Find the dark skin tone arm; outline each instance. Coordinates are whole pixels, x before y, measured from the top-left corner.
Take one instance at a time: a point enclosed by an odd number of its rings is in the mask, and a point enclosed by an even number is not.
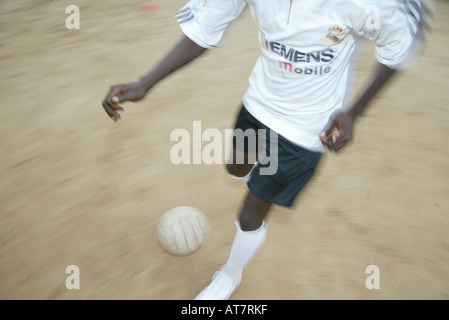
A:
[[[187,37],[184,37],[153,70],[136,82],[115,85],[111,87],[107,95],[102,104],[105,111],[112,120],[117,121],[120,119],[120,113],[125,109],[119,104],[127,101],[138,101],[144,98],[148,91],[152,88],[160,81],[166,77],[202,55],[207,49],[198,45]],[[323,144],[331,151],[340,151],[346,144],[352,140],[353,135],[354,123],[357,117],[362,114],[373,98],[389,80],[396,71],[380,63],[372,80],[351,108],[344,110],[338,110],[331,116],[327,124],[323,129],[320,138]],[[332,135],[335,129],[337,132],[335,139]]]
[[[115,121],[120,120],[120,112],[124,111],[124,108],[119,104],[127,101],[138,101],[144,98],[148,91],[160,81],[172,73],[176,71],[203,54],[203,53],[208,50],[198,45],[187,37],[184,37],[168,54],[153,70],[136,82],[115,85],[111,87],[107,95],[102,104],[104,109],[110,118]]]
[[[330,118],[327,124],[324,128],[320,136],[322,142],[330,151],[340,151],[346,144],[352,140],[353,136],[354,123],[357,117],[362,114],[373,98],[392,77],[396,71],[384,65],[379,63],[376,71],[372,79],[360,96],[351,107],[345,110],[337,110]],[[337,132],[334,138],[332,134],[335,129]]]

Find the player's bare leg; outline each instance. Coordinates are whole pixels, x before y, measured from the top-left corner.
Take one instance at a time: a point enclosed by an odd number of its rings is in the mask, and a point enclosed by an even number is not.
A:
[[[238,217],[239,224],[242,231],[252,231],[256,230],[260,228],[264,222],[272,205],[272,203],[266,201],[261,199],[255,195],[250,191],[248,192]]]
[[[238,221],[242,230],[245,231],[253,231],[261,227],[272,205],[273,204],[261,199],[255,195],[249,190],[245,199],[238,216]],[[250,179],[253,169],[258,165],[257,161],[252,163],[251,161],[251,155],[244,153],[243,155],[244,163],[240,164],[237,164],[238,152],[234,148],[233,153],[233,159],[232,163],[228,163],[226,166],[227,171],[236,178],[248,181]]]
[[[224,300],[228,299],[239,285],[241,280],[242,274],[244,269],[262,247],[265,241],[267,233],[267,227],[265,221],[267,215],[273,203],[271,203],[259,198],[250,191],[248,191],[236,221],[236,232],[229,257],[227,263],[222,267],[220,271],[216,272],[210,285],[205,288],[195,299],[198,300]],[[250,178],[250,174],[254,167],[254,164],[231,165],[227,164],[228,171],[236,177],[243,177]]]

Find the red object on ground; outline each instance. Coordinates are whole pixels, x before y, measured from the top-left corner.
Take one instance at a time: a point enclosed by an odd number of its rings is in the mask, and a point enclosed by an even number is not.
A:
[[[151,5],[147,5],[140,8],[143,11],[151,11],[159,9],[162,7],[160,4],[149,4]]]

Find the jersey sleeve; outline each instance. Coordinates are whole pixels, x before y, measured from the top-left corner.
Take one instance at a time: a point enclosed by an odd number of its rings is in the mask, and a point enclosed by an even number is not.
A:
[[[409,68],[416,60],[422,49],[428,32],[432,25],[433,0],[394,0],[389,1],[376,1],[376,4],[369,5],[365,7],[365,15],[359,26],[357,33],[370,39],[376,41],[376,57],[379,62],[393,69],[402,69]]]
[[[191,0],[179,11],[176,17],[183,31],[189,38],[200,46],[206,48],[210,48],[220,46],[223,40],[229,25],[234,21],[242,14],[246,7],[246,0]]]

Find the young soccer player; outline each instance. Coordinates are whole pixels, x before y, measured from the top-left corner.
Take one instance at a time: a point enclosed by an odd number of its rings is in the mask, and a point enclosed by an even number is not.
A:
[[[115,121],[119,120],[123,101],[139,101],[162,79],[203,54],[206,50],[220,46],[229,27],[248,7],[259,26],[261,53],[250,77],[250,85],[243,98],[243,105],[234,127],[244,132],[250,129],[257,133],[264,128],[267,133],[266,141],[274,141],[269,137],[276,136],[275,144],[267,143],[265,151],[276,158],[276,171],[269,174],[263,174],[269,163],[249,161],[248,146],[240,147],[236,143],[238,136],[234,136],[234,156],[242,152],[246,155],[244,163],[232,161],[226,166],[230,174],[246,181],[249,189],[236,220],[236,232],[228,260],[214,276],[210,284],[195,299],[228,299],[239,285],[243,271],[265,242],[267,232],[266,217],[273,204],[288,207],[292,206],[297,195],[311,177],[326,146],[328,150],[339,151],[352,139],[354,123],[380,89],[384,86],[397,70],[407,67],[419,51],[425,20],[432,2],[420,0],[396,0],[386,1],[364,0],[278,0],[274,1],[256,0],[192,0],[180,10],[177,18],[186,36],[153,70],[136,82],[112,86],[103,103],[106,113]],[[378,66],[371,80],[355,101],[347,100],[349,71],[359,36],[375,41]]]

